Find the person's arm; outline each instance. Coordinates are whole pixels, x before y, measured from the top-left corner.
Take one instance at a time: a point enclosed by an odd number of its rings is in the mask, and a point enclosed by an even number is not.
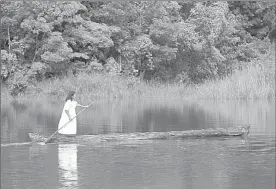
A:
[[[67,115],[70,121],[72,119],[70,114],[69,111],[70,105],[70,101],[68,100],[65,104],[64,110]]]
[[[87,104],[87,106],[79,104],[78,102],[76,106],[83,107],[83,108],[87,108],[88,106]]]
[[[72,119],[70,115],[68,110],[65,110],[65,112],[68,116],[70,121]]]

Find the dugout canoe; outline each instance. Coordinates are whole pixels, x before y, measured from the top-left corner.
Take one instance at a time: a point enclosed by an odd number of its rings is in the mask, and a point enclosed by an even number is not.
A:
[[[53,137],[49,143],[67,143],[96,142],[105,142],[112,141],[116,142],[130,140],[143,140],[166,139],[173,139],[190,138],[217,137],[238,137],[247,138],[250,131],[250,125],[244,126],[239,126],[227,128],[217,128],[213,129],[213,128],[208,129],[196,130],[179,131],[161,132],[154,132],[132,133],[112,133],[108,134],[88,135],[81,135],[69,136],[57,134],[57,135]],[[32,142],[45,142],[48,137],[38,133],[28,133],[29,136]]]

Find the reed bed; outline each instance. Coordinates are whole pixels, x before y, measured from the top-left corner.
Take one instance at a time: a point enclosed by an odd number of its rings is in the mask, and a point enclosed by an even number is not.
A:
[[[209,81],[197,87],[204,95],[204,98],[217,99],[275,99],[275,63],[270,63],[266,65],[255,62],[251,62],[245,67],[241,70],[236,71],[233,75],[216,81]]]
[[[121,99],[142,98],[179,99],[275,99],[275,60],[271,58],[262,62],[258,61],[253,61],[249,63],[241,70],[234,72],[231,76],[216,80],[205,81],[205,83],[196,85],[186,85],[178,83],[140,82],[136,77],[130,77],[98,73],[87,74],[83,73],[75,77],[73,76],[61,79],[49,80],[38,83],[35,88],[31,88],[23,95],[16,98],[21,99],[49,99],[54,101],[59,100],[64,98],[69,90],[74,90],[78,92],[78,98],[83,99]],[[1,86],[1,99],[10,99],[12,98],[5,87]]]

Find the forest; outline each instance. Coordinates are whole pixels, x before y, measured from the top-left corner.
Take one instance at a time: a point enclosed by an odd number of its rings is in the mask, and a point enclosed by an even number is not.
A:
[[[1,61],[1,87],[12,96],[22,95],[31,90],[43,93],[45,87],[51,88],[49,94],[61,88],[61,81],[65,86],[68,79],[78,82],[87,80],[86,88],[78,89],[88,93],[90,84],[93,90],[101,87],[97,82],[106,85],[110,78],[117,86],[120,82],[128,88],[140,83],[148,83],[148,90],[154,83],[160,85],[177,84],[177,86],[200,86],[205,83],[218,82],[226,78],[235,77],[235,73],[257,66],[260,71],[263,79],[256,79],[257,87],[268,83],[272,88],[275,84],[275,38],[276,34],[275,25],[275,2],[223,1],[189,2],[165,1],[121,1],[100,2],[82,1],[1,1],[1,25],[0,29]],[[106,86],[105,90],[109,90],[110,86]],[[275,91],[275,87],[269,90]],[[55,89],[54,84],[58,85]]]

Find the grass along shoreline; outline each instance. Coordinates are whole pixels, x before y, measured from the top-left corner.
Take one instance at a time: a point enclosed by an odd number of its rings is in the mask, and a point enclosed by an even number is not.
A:
[[[78,92],[79,98],[84,99],[96,100],[97,99],[112,99],[151,98],[182,99],[266,99],[275,99],[275,64],[270,61],[270,63],[266,65],[253,62],[249,63],[247,67],[242,70],[237,71],[231,76],[215,81],[207,81],[202,84],[188,86],[180,83],[168,84],[170,83],[163,84],[155,82],[140,82],[137,78],[133,78],[122,76],[111,75],[96,73],[90,75],[86,74],[80,74],[76,77],[68,77],[68,78],[44,81],[37,84],[36,87],[30,87],[25,94],[15,98],[19,100],[30,99],[36,100],[47,99],[52,101],[63,100],[69,90],[74,90]],[[13,97],[9,95],[8,90],[1,84],[1,99],[4,100],[13,99]]]

